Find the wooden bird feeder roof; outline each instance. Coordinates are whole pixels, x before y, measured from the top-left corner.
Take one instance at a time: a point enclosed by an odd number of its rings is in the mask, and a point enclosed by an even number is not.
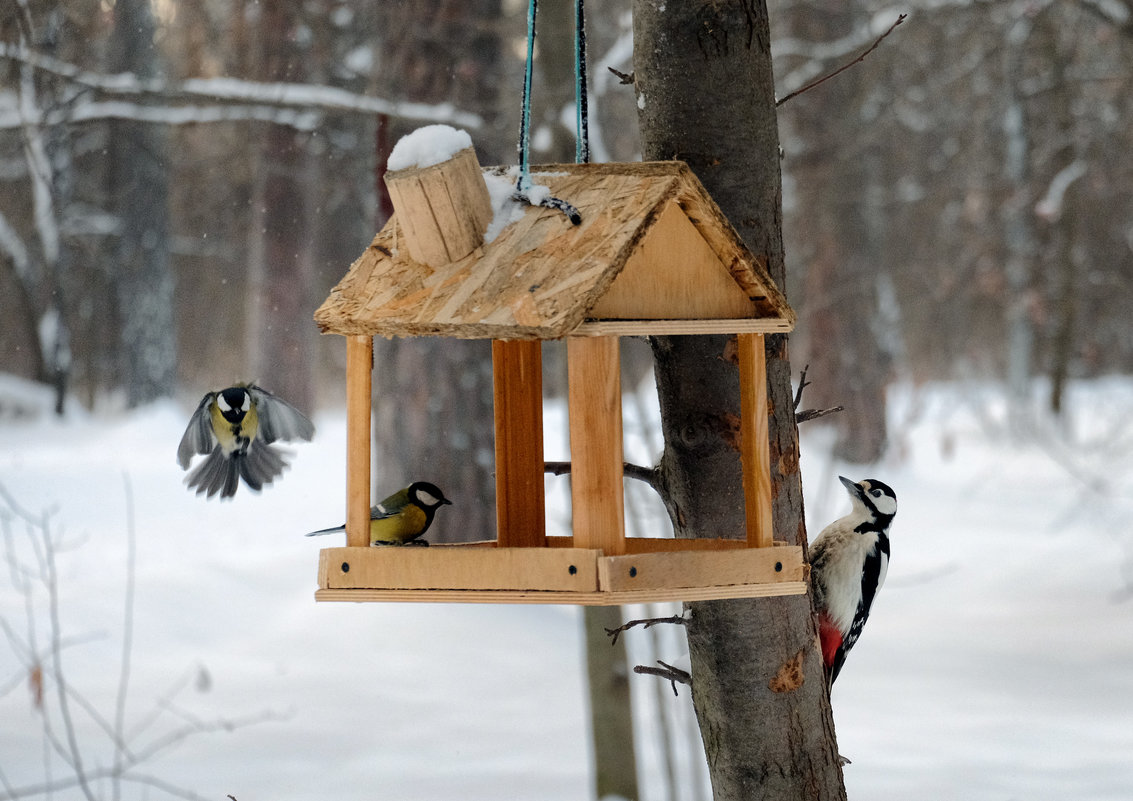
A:
[[[789,331],[796,318],[788,303],[689,168],[681,162],[623,163],[533,166],[531,179],[578,208],[583,221],[576,227],[560,210],[531,206],[491,242],[450,263],[433,269],[411,258],[396,216],[385,226],[314,315],[324,333],[507,339],[552,339],[571,335],[619,335]]]
[[[482,235],[493,216],[488,191],[471,147],[438,166],[386,174],[396,213],[314,315],[322,331],[344,335],[347,342],[347,546],[321,551],[317,600],[612,604],[796,594],[805,592],[806,569],[800,548],[773,543],[763,334],[790,330],[796,317],[758,259],[751,253],[688,167],[681,163],[554,165],[532,168],[532,181],[579,210],[578,226],[558,209],[512,204],[516,218],[487,243]],[[497,539],[491,542],[423,547],[369,547],[372,339],[374,335],[493,338]],[[620,373],[617,340],[620,335],[736,333],[741,402],[739,447],[743,467],[746,531],[721,532],[718,539],[630,538],[625,537]],[[573,537],[550,537],[545,534],[540,340],[563,337],[567,341]],[[459,488],[444,488],[459,506]]]

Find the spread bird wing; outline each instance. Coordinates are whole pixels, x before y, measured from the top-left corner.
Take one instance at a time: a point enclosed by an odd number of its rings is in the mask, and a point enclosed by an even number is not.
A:
[[[188,469],[193,456],[197,454],[210,454],[216,444],[216,440],[211,427],[209,406],[214,397],[214,393],[210,392],[205,395],[192,415],[178,447],[177,458],[182,469]]]
[[[311,440],[315,430],[310,420],[297,409],[279,397],[255,385],[249,385],[248,390],[256,407],[259,423],[257,437],[268,443],[278,440]]]

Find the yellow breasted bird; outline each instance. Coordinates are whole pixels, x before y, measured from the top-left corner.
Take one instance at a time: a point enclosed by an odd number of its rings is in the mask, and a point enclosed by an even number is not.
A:
[[[370,510],[370,545],[398,545],[413,544],[428,545],[425,541],[413,542],[429,528],[439,507],[451,503],[437,486],[428,482],[416,482],[388,497]],[[305,536],[315,536],[344,531],[345,525],[309,533]]]
[[[183,470],[188,469],[194,454],[206,454],[206,459],[185,478],[189,488],[210,498],[219,492],[221,499],[233,497],[242,478],[251,490],[258,492],[281,474],[287,466],[283,452],[270,444],[277,440],[311,440],[315,428],[308,418],[284,400],[254,384],[240,384],[205,395],[194,412],[178,447],[178,462]]]

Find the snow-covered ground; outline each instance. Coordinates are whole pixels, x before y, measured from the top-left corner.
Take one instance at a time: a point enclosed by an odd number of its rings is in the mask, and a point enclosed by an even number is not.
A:
[[[49,525],[63,540],[55,559],[64,675],[113,731],[119,686],[130,528],[136,544],[132,653],[123,728],[136,758],[184,726],[226,723],[145,758],[121,798],[161,798],[158,781],[189,788],[201,798],[274,799],[585,799],[591,786],[580,611],[556,606],[315,604],[313,595],[318,549],[328,544],[301,534],[342,521],[344,427],[341,412],[318,415],[316,441],[294,446],[294,468],[259,497],[241,490],[233,502],[204,501],[185,490],[174,456],[190,408],[165,402],[126,416],[0,420],[0,487],[34,514],[54,509]],[[1030,436],[1008,437],[1003,398],[992,386],[950,385],[892,392],[892,450],[880,464],[863,467],[832,462],[828,431],[816,422],[804,427],[804,478],[812,533],[849,507],[835,475],[882,478],[896,489],[900,503],[888,582],[834,692],[835,717],[852,800],[1130,799],[1133,793],[1133,529],[1133,381],[1113,379],[1074,386],[1072,430],[1039,425]],[[6,565],[0,575],[0,795],[69,774],[44,738],[22,651],[50,645],[47,594],[37,585],[31,614]],[[688,693],[676,699],[652,678],[633,677],[642,752],[639,764],[650,799],[664,799],[654,737],[661,714],[688,713]],[[114,763],[113,740],[72,697],[70,705],[86,769],[93,773]],[[7,541],[25,564],[34,564],[26,526],[0,501]],[[47,680],[45,706],[58,709],[55,685]],[[53,732],[65,744],[60,718],[52,716]],[[58,800],[81,797],[72,790],[53,794]]]

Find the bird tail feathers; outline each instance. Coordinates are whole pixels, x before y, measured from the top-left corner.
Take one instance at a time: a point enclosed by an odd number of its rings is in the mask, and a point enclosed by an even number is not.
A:
[[[250,445],[246,453],[235,460],[239,466],[239,474],[252,491],[260,492],[265,484],[270,484],[289,466],[284,457],[284,452],[272,446],[254,441]]]
[[[195,489],[198,495],[205,494],[209,499],[219,492],[222,499],[234,496],[239,480],[239,471],[234,461],[226,456],[218,444],[208,455],[203,462],[188,475],[185,480],[190,489]]]
[[[311,532],[305,535],[309,537],[314,536],[318,536],[341,532],[345,532],[345,525],[341,525],[336,527],[319,530]]]

